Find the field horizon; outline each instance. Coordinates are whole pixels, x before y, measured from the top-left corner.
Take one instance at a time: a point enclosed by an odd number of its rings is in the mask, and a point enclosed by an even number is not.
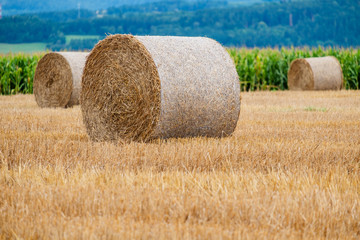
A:
[[[20,53],[24,53],[28,54],[33,53],[45,52],[46,50],[46,43],[40,42],[36,43],[0,43],[0,54],[9,54]]]
[[[66,109],[42,109],[37,106],[33,95],[0,96],[0,239],[35,239],[116,239],[120,238],[199,239],[359,239],[360,233],[360,91],[340,91],[298,92],[284,91],[242,92],[241,111],[237,127],[232,136],[224,138],[197,138],[157,140],[147,143],[132,142],[94,143],[90,141],[83,124],[79,106]]]

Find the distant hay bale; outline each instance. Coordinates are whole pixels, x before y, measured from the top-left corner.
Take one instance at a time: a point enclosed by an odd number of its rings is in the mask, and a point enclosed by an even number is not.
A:
[[[41,107],[69,107],[79,104],[81,85],[81,81],[82,73],[88,53],[80,52],[54,52],[45,54],[38,64],[35,73],[33,86],[33,90],[37,104]]]
[[[240,109],[240,85],[234,63],[224,48],[214,40],[206,38],[194,37],[111,35],[97,44],[89,55],[85,65],[82,81],[81,106],[84,123],[91,139],[95,141],[124,140],[146,141],[156,138],[190,137],[201,136],[218,137],[230,135],[234,130],[238,120]]]
[[[322,57],[311,58],[297,59],[292,62],[289,69],[288,74],[288,86],[290,90],[341,90],[343,83],[343,76],[341,66],[339,62],[336,58],[332,56]]]

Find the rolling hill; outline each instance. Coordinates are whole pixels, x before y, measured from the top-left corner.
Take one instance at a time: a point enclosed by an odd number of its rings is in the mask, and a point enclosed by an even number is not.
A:
[[[112,7],[120,6],[125,5],[136,5],[146,3],[156,2],[159,0],[124,0],[120,1],[114,0],[65,0],[61,1],[51,0],[29,0],[0,0],[0,4],[2,5],[3,15],[5,16],[29,13],[44,12],[61,11],[81,8],[82,9],[96,10],[105,9]],[[230,0],[229,2],[241,5],[247,5],[260,2],[278,1],[280,0]],[[179,0],[169,0],[169,2],[179,2]],[[188,0],[192,2],[196,2],[198,0]]]

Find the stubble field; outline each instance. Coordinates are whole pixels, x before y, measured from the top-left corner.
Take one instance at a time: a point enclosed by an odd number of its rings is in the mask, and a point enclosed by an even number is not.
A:
[[[360,91],[320,92],[259,92],[243,93],[240,117],[235,133],[230,137],[221,139],[205,138],[158,140],[148,143],[90,143],[83,124],[79,105],[69,109],[39,109],[32,95],[0,96],[0,238],[49,239],[115,239],[119,238],[194,239],[253,239],[258,238],[279,239],[300,238],[313,239],[331,238],[360,239]]]

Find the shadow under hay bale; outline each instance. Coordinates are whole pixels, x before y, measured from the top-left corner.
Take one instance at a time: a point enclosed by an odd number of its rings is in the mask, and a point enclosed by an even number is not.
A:
[[[322,57],[311,58],[297,59],[292,62],[289,69],[288,74],[288,86],[290,90],[340,90],[343,85],[343,76],[341,66],[339,62],[336,58],[332,56]]]
[[[218,137],[230,135],[234,130],[238,120],[240,109],[240,85],[234,63],[224,48],[214,40],[206,38],[189,37],[134,36],[130,35],[111,35],[97,44],[89,55],[85,65],[82,81],[81,106],[84,123],[91,139],[95,141],[124,140],[146,141],[156,138],[188,137],[201,136]]]
[[[81,79],[83,70],[88,53],[80,52],[55,52],[45,54],[38,64],[35,72],[33,88],[36,101],[40,107],[70,107],[79,104],[81,85]]]

